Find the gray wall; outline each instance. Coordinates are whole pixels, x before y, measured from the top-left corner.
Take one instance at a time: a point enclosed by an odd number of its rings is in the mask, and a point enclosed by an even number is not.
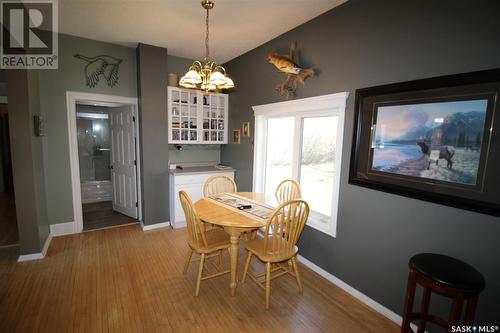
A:
[[[469,262],[485,275],[487,286],[479,301],[477,318],[480,323],[500,324],[498,300],[500,293],[500,218],[494,217],[398,196],[354,186],[348,184],[348,169],[353,130],[354,91],[358,88],[476,70],[500,67],[500,20],[500,1],[431,0],[417,1],[386,0],[382,1],[351,0],[345,4],[256,48],[225,64],[238,87],[230,96],[230,130],[240,127],[243,121],[253,121],[252,105],[283,101],[274,88],[286,77],[265,61],[269,51],[287,54],[290,40],[297,40],[301,53],[301,66],[319,68],[319,76],[308,80],[305,86],[298,88],[297,98],[308,97],[345,91],[350,92],[346,114],[337,239],[307,227],[300,241],[300,253],[318,265],[360,291],[397,313],[402,314],[408,267],[408,260],[413,254],[426,251],[443,253]],[[251,140],[242,138],[241,145],[230,144],[222,148],[222,160],[231,164],[238,170],[238,186],[243,190],[251,190],[253,157]],[[447,316],[448,304],[439,303],[436,311]]]
[[[48,219],[50,224],[62,223],[74,221],[72,201],[71,181],[66,100],[66,92],[71,91],[95,93],[131,97],[137,97],[135,49],[102,42],[61,34],[59,38],[59,70],[39,70],[40,109],[45,119],[46,136],[42,139],[44,147],[45,181],[47,200]],[[85,85],[84,67],[86,63],[73,57],[78,53],[86,56],[109,55],[123,59],[119,71],[119,83],[113,87],[109,87],[103,78],[95,88],[90,88]]]
[[[4,178],[4,156],[6,152],[6,143],[4,138],[6,133],[5,134],[7,127],[7,117],[3,118],[1,114],[0,117],[0,192],[5,192],[6,188]]]
[[[210,145],[182,145],[182,150],[180,151],[176,149],[176,145],[169,145],[169,159],[170,163],[174,164],[208,162],[219,162],[220,160],[221,145]]]
[[[168,149],[167,98],[167,49],[143,44],[139,44],[137,48],[138,84],[138,94],[140,99],[139,108],[141,143],[141,171],[142,188],[143,222],[147,225],[169,221],[169,212],[168,201],[169,188],[168,165]]]
[[[37,71],[15,70],[8,70],[9,125],[15,194],[17,223],[19,232],[20,253],[24,255],[40,252],[49,234],[46,209],[42,139],[33,135],[33,117],[39,114],[38,75]]]
[[[178,151],[175,147],[175,145],[169,145],[169,157],[170,163],[208,162],[220,162],[220,157],[221,145],[183,145],[183,151]],[[177,74],[179,78],[185,74],[187,70],[192,64],[194,60],[180,57],[168,55],[168,72]]]

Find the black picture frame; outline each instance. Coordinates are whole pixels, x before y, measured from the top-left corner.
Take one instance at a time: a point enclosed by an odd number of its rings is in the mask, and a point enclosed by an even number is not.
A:
[[[426,201],[496,216],[500,216],[500,114],[498,97],[500,96],[500,68],[475,72],[444,76],[372,87],[356,90],[354,130],[349,175],[349,184],[355,185]],[[479,151],[476,155],[477,168],[473,168],[474,182],[457,182],[429,177],[425,170],[417,170],[418,174],[400,174],[401,166],[383,171],[374,166],[374,150],[383,148],[377,140],[380,136],[376,135],[378,115],[385,111],[384,107],[393,107],[397,110],[421,104],[430,105],[437,104],[460,105],[452,103],[484,102],[484,127],[481,134],[477,133],[477,139],[480,144],[479,148],[468,146],[454,137],[456,147],[449,145],[451,151],[456,150],[460,152],[446,161],[441,161],[441,152],[436,162],[423,153],[425,149],[420,146],[422,158],[429,162],[426,170],[437,170],[434,168],[448,168],[452,172],[460,172],[460,164],[454,169],[449,167],[449,161],[465,155],[464,151]],[[435,152],[446,146],[442,143],[444,139],[440,137],[440,145]],[[450,121],[456,118],[445,118],[445,123]],[[430,136],[427,134],[422,141]],[[459,111],[453,111],[455,115]]]

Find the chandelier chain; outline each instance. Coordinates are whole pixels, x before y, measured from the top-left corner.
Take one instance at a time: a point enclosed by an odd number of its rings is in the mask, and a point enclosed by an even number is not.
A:
[[[205,61],[208,61],[209,59],[209,21],[209,8],[207,8],[206,11],[206,28],[205,45],[206,49],[205,56]]]

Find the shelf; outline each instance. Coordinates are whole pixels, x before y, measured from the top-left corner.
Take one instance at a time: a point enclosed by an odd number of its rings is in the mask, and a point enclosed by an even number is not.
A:
[[[216,93],[206,94],[200,91],[191,90],[180,88],[168,87],[168,113],[169,143],[182,144],[227,144],[228,112],[228,95]]]

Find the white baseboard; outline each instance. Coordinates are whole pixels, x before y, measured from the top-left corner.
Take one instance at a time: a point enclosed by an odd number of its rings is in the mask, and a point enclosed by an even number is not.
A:
[[[24,255],[20,255],[18,259],[18,262],[23,262],[27,261],[43,259],[45,256],[50,245],[53,236],[50,232],[45,242],[41,252],[37,253],[30,254]]]
[[[71,222],[62,223],[56,224],[51,224],[50,227],[50,233],[54,236],[59,236],[73,234],[77,233],[76,223],[73,221]]]
[[[300,262],[329,281],[345,291],[368,306],[377,312],[381,314],[400,326],[402,323],[402,317],[364,294],[357,290],[338,278],[323,269],[302,256],[298,255],[298,258]]]
[[[150,225],[144,225],[142,221],[140,221],[140,225],[143,231],[147,231],[156,229],[161,228],[168,227],[170,226],[170,222],[167,221],[167,222],[158,223]]]
[[[172,224],[172,227],[175,229],[185,228],[187,226],[186,221],[181,221],[179,222],[174,223],[176,224]]]
[[[42,253],[43,257],[45,257],[48,249],[50,245],[51,241],[53,237],[52,233],[49,233],[49,234],[46,240],[42,249]]]
[[[22,262],[36,260],[43,259],[44,257],[43,253],[39,252],[40,253],[36,253],[24,255],[20,255],[18,258],[18,262]]]

